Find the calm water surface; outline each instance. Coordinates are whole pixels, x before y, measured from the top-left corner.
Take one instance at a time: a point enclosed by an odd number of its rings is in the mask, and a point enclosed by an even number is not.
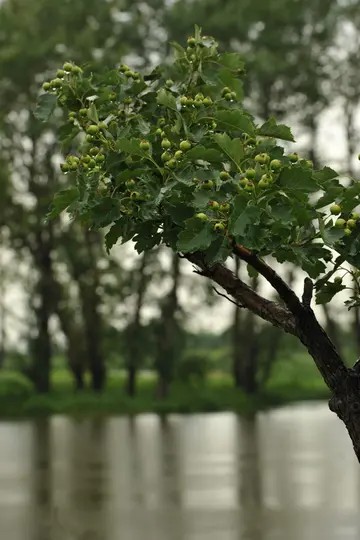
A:
[[[143,415],[136,418],[114,417],[98,420],[76,420],[58,416],[49,420],[0,423],[0,538],[6,540],[356,540],[360,539],[360,474],[350,444],[341,423],[328,410],[326,404],[308,404],[287,407],[258,415],[254,422],[236,417],[232,413],[183,416],[171,416],[164,421],[153,415]]]

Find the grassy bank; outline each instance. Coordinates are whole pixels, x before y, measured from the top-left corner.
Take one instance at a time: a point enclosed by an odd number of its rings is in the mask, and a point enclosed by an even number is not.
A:
[[[74,393],[71,375],[66,370],[57,370],[53,375],[53,391],[46,395],[37,395],[32,392],[21,394],[11,391],[0,393],[0,418],[23,417],[56,414],[87,415],[118,414],[135,414],[143,412],[167,413],[174,412],[183,413],[221,411],[234,411],[245,414],[259,409],[301,400],[328,398],[328,392],[321,378],[308,358],[301,355],[290,360],[278,361],[272,377],[264,390],[260,395],[250,399],[233,387],[231,376],[218,372],[210,373],[205,384],[195,387],[190,387],[178,382],[174,383],[168,398],[160,401],[155,396],[156,377],[152,374],[144,373],[139,375],[137,396],[133,399],[126,396],[124,391],[125,373],[121,371],[110,371],[106,390],[100,396],[88,391]]]

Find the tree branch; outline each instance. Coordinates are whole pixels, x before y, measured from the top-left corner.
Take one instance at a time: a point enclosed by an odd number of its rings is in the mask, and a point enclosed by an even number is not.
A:
[[[211,279],[225,290],[235,301],[251,311],[263,319],[291,334],[297,336],[296,324],[295,319],[288,309],[272,301],[267,300],[254,291],[233,274],[230,270],[223,265],[219,263],[209,266],[205,261],[204,256],[198,252],[185,255],[188,260],[200,268],[201,274]]]

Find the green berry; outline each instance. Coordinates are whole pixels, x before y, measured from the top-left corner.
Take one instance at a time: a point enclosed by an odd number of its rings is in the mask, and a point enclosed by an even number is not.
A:
[[[60,78],[56,78],[51,81],[51,86],[55,88],[59,88],[62,87],[63,82]]]
[[[253,191],[254,190],[254,186],[253,182],[251,182],[249,181],[245,187],[245,190],[249,191]]]
[[[209,203],[208,203],[210,207],[214,210],[215,210],[219,209],[219,205],[220,206],[218,202],[216,201],[209,201]]]
[[[180,150],[185,151],[189,150],[191,147],[191,142],[187,140],[182,140],[184,141],[181,141],[179,146]]]
[[[342,278],[340,276],[336,276],[334,279],[334,283],[341,284],[342,282]]]
[[[188,103],[188,98],[185,96],[181,96],[180,99],[180,104],[184,106],[186,106]]]
[[[100,153],[95,156],[95,160],[97,163],[101,163],[105,161],[105,155]]]
[[[256,160],[254,161],[260,164],[265,164],[269,163],[270,159],[270,157],[268,154],[264,153],[259,153],[261,154],[257,154],[254,159]]]
[[[344,219],[340,218],[338,219],[337,219],[335,223],[335,227],[340,228],[344,228],[346,225],[346,221]]]
[[[346,224],[347,228],[352,229],[354,229],[356,226],[356,221],[354,219],[350,219],[348,220],[347,220]]]
[[[347,228],[344,229],[344,233],[346,236],[350,236],[352,233],[351,229]]]
[[[206,180],[208,181],[204,181],[201,186],[204,189],[208,190],[212,189],[213,185],[213,181],[211,180]]]
[[[170,148],[171,146],[171,144],[169,140],[167,139],[163,139],[161,142],[161,147],[166,150]]]
[[[224,99],[227,101],[231,101],[233,99],[232,94],[232,92],[229,92],[224,95]]]
[[[170,153],[166,151],[164,152],[163,152],[161,156],[161,160],[164,162],[168,162],[168,161],[173,158],[172,157]]]
[[[273,171],[277,171],[281,169],[282,165],[281,161],[277,159],[273,159],[270,163],[270,167]]]
[[[294,152],[294,153],[289,154],[288,157],[291,163],[295,163],[297,162],[299,158],[297,153]]]
[[[249,170],[248,168],[245,172],[246,177],[250,179],[254,179],[256,174],[256,173],[255,169],[251,168]]]
[[[88,113],[88,110],[85,108],[81,108],[79,111],[79,115],[82,117],[86,117]]]
[[[86,130],[89,135],[94,135],[98,134],[99,130],[99,129],[98,125],[93,124],[88,127],[87,130]]]
[[[144,151],[148,151],[150,148],[150,143],[148,141],[144,140],[143,139],[140,143],[140,149]]]
[[[224,181],[229,179],[230,178],[230,174],[226,171],[221,171],[219,177],[220,175],[220,179]]]
[[[161,128],[157,128],[155,132],[156,135],[159,136],[160,136],[162,132]]]
[[[206,221],[208,220],[208,216],[204,213],[198,213],[194,216],[198,219],[202,221]]]
[[[136,181],[134,179],[130,179],[126,181],[126,187],[130,189],[131,188],[135,186],[136,185]]]
[[[214,231],[218,233],[220,233],[224,232],[225,228],[225,225],[223,223],[219,222],[217,223],[215,223],[214,227]]]
[[[183,153],[182,150],[177,150],[174,155],[174,158],[178,160],[182,158],[183,157]]]
[[[245,187],[249,184],[250,180],[249,179],[245,177],[246,178],[242,178],[239,182],[240,186]]]
[[[100,122],[99,124],[99,128],[103,130],[107,130],[108,128],[107,124],[104,122]]]
[[[66,74],[64,70],[60,69],[58,69],[56,74],[58,78],[64,78],[65,74]]]
[[[228,203],[224,203],[220,205],[219,210],[222,212],[228,212],[230,208],[230,205]]]
[[[176,163],[177,164],[175,159],[173,158],[172,158],[166,162],[166,165],[167,167],[172,169],[176,167]]]
[[[351,215],[351,219],[355,220],[356,222],[360,217],[360,215],[358,213],[354,212],[352,212]]]
[[[165,84],[167,85],[165,86],[171,87],[174,83],[175,82],[171,79],[167,79],[169,80],[166,80]]]
[[[135,191],[130,194],[130,198],[134,200],[139,200],[140,198],[140,193],[136,191]]]
[[[48,82],[44,82],[42,86],[43,90],[45,91],[49,91],[51,88],[51,84]]]
[[[70,169],[70,167],[68,163],[63,163],[60,165],[61,171],[65,173],[69,171]]]
[[[235,100],[237,96],[236,93],[237,92],[230,92],[231,98],[233,100]]]
[[[269,182],[266,180],[262,178],[261,178],[258,184],[258,187],[262,189],[264,189],[268,187],[269,186]],[[266,176],[265,174],[264,176]]]
[[[190,48],[192,48],[196,46],[196,39],[194,37],[190,37],[187,39],[187,43]]]
[[[89,154],[93,156],[95,156],[99,153],[100,149],[96,147],[92,147],[89,151]]]
[[[207,106],[211,106],[213,103],[212,99],[209,97],[205,97],[202,101],[203,105]]]
[[[221,94],[224,98],[225,94],[231,93],[231,89],[228,87],[224,87],[221,92]]]
[[[73,69],[73,64],[69,62],[65,62],[63,66],[63,69],[68,72],[71,72]]]
[[[341,213],[341,207],[337,204],[333,204],[330,206],[330,210],[331,214],[336,215],[337,215]]]
[[[81,161],[84,163],[89,163],[91,159],[90,155],[84,154],[86,155],[84,155],[81,157]]]

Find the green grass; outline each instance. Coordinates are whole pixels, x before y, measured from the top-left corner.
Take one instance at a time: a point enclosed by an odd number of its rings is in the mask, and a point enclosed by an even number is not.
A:
[[[248,414],[263,408],[301,400],[327,399],[329,394],[327,389],[311,360],[306,355],[297,354],[289,358],[279,359],[269,382],[264,390],[260,395],[250,398],[234,387],[230,376],[220,372],[212,372],[205,383],[196,387],[191,387],[175,382],[172,386],[169,397],[161,401],[155,398],[156,379],[154,374],[141,373],[138,380],[138,392],[135,398],[130,398],[124,393],[125,373],[120,371],[112,371],[109,375],[106,390],[100,394],[95,394],[90,391],[73,392],[73,384],[70,374],[64,370],[55,370],[52,379],[52,392],[46,395],[37,395],[33,393],[18,394],[13,395],[13,387],[7,392],[0,394],[0,417],[28,417],[55,414],[82,415],[134,414],[145,412],[168,413],[184,413],[226,411],[233,411],[244,414]],[[3,375],[0,374],[0,388]]]

